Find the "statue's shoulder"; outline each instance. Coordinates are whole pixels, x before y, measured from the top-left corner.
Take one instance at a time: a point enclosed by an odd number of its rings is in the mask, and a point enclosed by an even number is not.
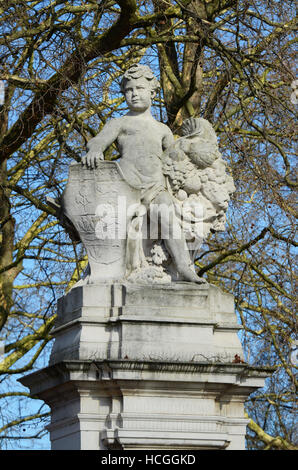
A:
[[[105,122],[103,130],[106,132],[112,132],[113,134],[116,132],[120,132],[123,127],[124,124],[123,117],[116,117],[108,120]]]
[[[157,124],[166,131],[170,131],[171,132],[170,128],[165,124],[163,122],[156,120]]]
[[[122,117],[115,117],[108,120],[105,125],[118,126],[122,125],[122,124],[124,120],[125,116],[120,116]]]
[[[159,127],[166,137],[167,136],[173,136],[173,134],[170,128],[165,124],[159,121],[156,121]]]

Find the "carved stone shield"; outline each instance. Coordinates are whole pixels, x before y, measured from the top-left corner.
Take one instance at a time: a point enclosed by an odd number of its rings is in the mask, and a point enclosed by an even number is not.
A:
[[[134,204],[139,205],[140,197],[139,191],[128,185],[119,172],[116,162],[103,161],[98,163],[97,168],[92,170],[77,163],[70,165],[68,182],[62,197],[63,212],[75,227],[86,249],[90,267],[90,282],[118,280],[124,279],[126,263],[126,238],[130,209]]]

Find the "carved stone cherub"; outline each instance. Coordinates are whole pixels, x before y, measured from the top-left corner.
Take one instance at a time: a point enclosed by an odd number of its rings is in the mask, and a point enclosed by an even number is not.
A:
[[[136,64],[129,68],[122,79],[121,87],[130,111],[125,116],[110,120],[98,135],[90,140],[87,145],[88,153],[83,157],[82,164],[92,169],[96,167],[99,161],[104,158],[103,153],[112,143],[116,142],[121,158],[118,164],[119,170],[128,184],[141,191],[141,202],[154,216],[154,208],[159,211],[158,215],[161,228],[161,232],[168,235],[163,241],[168,252],[175,264],[178,272],[183,280],[201,283],[207,282],[195,273],[194,266],[186,246],[186,241],[178,219],[175,215],[171,217],[167,216],[173,205],[173,199],[168,189],[163,169],[163,160],[164,152],[169,150],[174,143],[173,134],[167,126],[155,120],[151,113],[151,101],[155,94],[159,84],[149,67]],[[164,217],[163,212],[168,212]]]

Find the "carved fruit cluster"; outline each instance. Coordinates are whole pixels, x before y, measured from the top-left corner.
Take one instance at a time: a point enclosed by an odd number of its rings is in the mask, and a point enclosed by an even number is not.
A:
[[[174,194],[182,189],[189,194],[197,194],[210,186],[209,182],[217,185],[227,185],[227,191],[230,195],[234,190],[233,179],[226,172],[226,164],[222,158],[217,158],[208,168],[202,169],[198,169],[185,154],[185,159],[177,161],[173,160],[170,157],[166,157],[163,167],[163,172],[169,178]]]
[[[187,180],[188,175],[192,174],[196,172],[196,168],[192,162],[187,158],[182,159],[184,160],[172,160],[171,157],[166,157],[163,166],[163,173],[169,177],[173,191],[176,192],[180,189],[184,188],[185,181]]]

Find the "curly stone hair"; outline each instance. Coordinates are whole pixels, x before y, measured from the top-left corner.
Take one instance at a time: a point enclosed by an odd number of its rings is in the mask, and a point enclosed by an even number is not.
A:
[[[121,81],[120,86],[121,91],[123,94],[125,90],[125,86],[126,82],[132,79],[137,79],[142,77],[146,79],[150,84],[152,90],[156,92],[158,91],[160,87],[160,83],[159,82],[154,75],[152,71],[148,66],[139,64],[133,64],[124,74]]]

